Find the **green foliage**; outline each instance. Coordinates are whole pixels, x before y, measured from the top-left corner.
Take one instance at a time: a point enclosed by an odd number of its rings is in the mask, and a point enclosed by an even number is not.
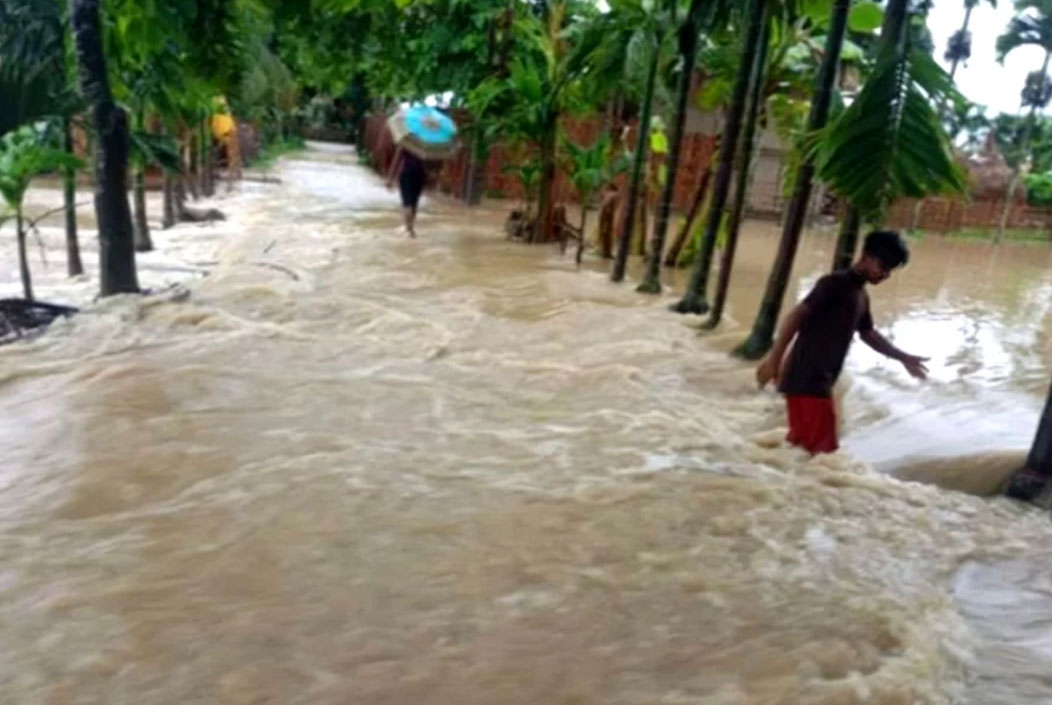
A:
[[[135,130],[131,130],[130,135],[130,155],[132,163],[139,166],[145,166],[155,164],[172,173],[181,173],[183,165],[175,139],[168,135],[159,135]]]
[[[990,123],[990,128],[993,132],[996,143],[1009,166],[1015,168],[1020,162],[1025,150],[1033,173],[1052,171],[1052,118],[1040,115],[1032,116],[1019,116],[999,113]],[[1031,137],[1029,147],[1024,145],[1028,123],[1030,126]]]
[[[541,165],[538,159],[527,158],[509,165],[505,165],[502,170],[505,173],[512,173],[518,178],[524,190],[527,207],[527,215],[529,215],[530,206],[536,198],[537,194],[537,188],[541,171]]]
[[[848,20],[848,26],[851,31],[865,33],[877,31],[880,28],[884,18],[884,13],[880,5],[874,2],[859,2],[852,7],[849,13]]]
[[[851,201],[867,219],[875,217],[889,204],[901,196],[919,198],[929,194],[943,192],[962,193],[966,187],[966,174],[953,161],[950,146],[933,106],[960,98],[947,74],[923,51],[911,51],[888,55],[879,61],[866,85],[851,106],[811,139],[818,174],[835,192]]]
[[[65,27],[61,4],[56,0],[0,0],[0,135],[26,124],[52,116],[69,115],[79,103],[66,78]]]
[[[255,168],[266,170],[272,167],[275,162],[281,157],[305,149],[306,144],[302,138],[296,137],[292,137],[269,143],[262,148],[259,154],[251,164]]]
[[[604,133],[589,146],[581,145],[563,136],[562,142],[565,152],[564,169],[570,176],[571,182],[580,195],[582,204],[586,207],[591,204],[592,198],[600,189],[619,175],[627,171],[631,163],[631,158],[623,153],[611,157],[611,141],[609,135]]]
[[[996,44],[998,60],[1002,62],[1007,55],[1019,47],[1029,45],[1038,46],[1047,52],[1052,51],[1052,0],[1016,0],[1015,8],[1019,14],[1012,18],[1004,34],[998,37]]]
[[[1024,181],[1026,185],[1028,202],[1033,205],[1048,206],[1052,206],[1052,172],[1047,171],[1039,173],[1032,173],[1024,175]]]
[[[27,189],[32,179],[41,174],[68,168],[79,168],[82,163],[55,145],[45,124],[23,126],[0,137],[0,195],[11,210],[20,210]]]

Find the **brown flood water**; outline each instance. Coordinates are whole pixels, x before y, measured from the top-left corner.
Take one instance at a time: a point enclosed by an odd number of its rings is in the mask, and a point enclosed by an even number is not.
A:
[[[876,320],[902,347],[933,355],[933,380],[924,386],[858,346],[853,350],[843,393],[847,453],[812,460],[780,444],[781,400],[753,389],[751,368],[726,355],[753,317],[777,236],[774,226],[750,223],[736,274],[730,321],[721,332],[699,337],[695,321],[664,312],[674,294],[652,299],[608,282],[601,263],[576,272],[569,256],[504,241],[499,204],[469,212],[438,198],[426,203],[415,242],[399,234],[394,197],[346,151],[319,148],[281,163],[282,185],[245,184],[221,205],[231,220],[154,234],[160,251],[144,258],[144,280],[151,286],[190,276],[191,297],[108,300],[33,342],[0,348],[0,703],[93,703],[641,704],[1049,703],[1052,524],[1044,512],[951,489],[990,491],[1026,448],[1049,380],[1050,249],[927,239],[914,245],[914,264],[872,294]],[[43,297],[87,301],[91,282],[62,282],[58,229],[44,229],[50,263],[39,279]],[[816,231],[805,239],[795,278],[805,287],[825,270],[832,238]],[[3,251],[0,295],[17,293],[10,251]]]

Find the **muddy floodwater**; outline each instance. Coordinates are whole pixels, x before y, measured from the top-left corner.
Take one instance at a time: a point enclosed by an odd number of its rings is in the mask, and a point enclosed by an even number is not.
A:
[[[31,252],[41,298],[86,305],[84,313],[32,341],[0,348],[0,704],[41,704],[686,705],[1008,704],[1052,702],[1052,524],[1047,513],[987,496],[1027,449],[1052,373],[1052,251],[1045,245],[1002,245],[928,238],[914,243],[914,262],[872,294],[875,319],[900,347],[933,357],[926,385],[857,345],[841,386],[846,451],[816,460],[783,446],[781,399],[755,390],[751,367],[726,355],[752,321],[777,240],[775,225],[748,224],[725,327],[700,336],[696,321],[666,312],[674,291],[656,299],[610,283],[598,261],[577,272],[569,255],[504,240],[501,202],[468,211],[441,197],[426,200],[416,241],[401,235],[395,197],[345,149],[317,146],[278,164],[279,185],[245,181],[215,201],[229,220],[153,233],[158,251],[141,258],[141,277],[156,295],[91,302],[96,283],[64,280],[59,222],[48,220]],[[830,233],[815,230],[804,239],[791,297],[820,277],[832,256]],[[0,297],[19,294],[10,224],[0,241]],[[30,194],[30,211],[43,213],[59,196],[44,188]],[[85,233],[86,263],[96,264],[90,233]]]

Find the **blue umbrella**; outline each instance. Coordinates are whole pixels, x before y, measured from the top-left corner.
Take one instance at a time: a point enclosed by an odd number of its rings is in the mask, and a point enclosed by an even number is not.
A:
[[[454,155],[459,149],[457,138],[457,127],[451,118],[435,108],[426,105],[418,104],[405,109],[401,109],[389,118],[388,125],[397,144],[421,158],[428,160],[446,159]]]

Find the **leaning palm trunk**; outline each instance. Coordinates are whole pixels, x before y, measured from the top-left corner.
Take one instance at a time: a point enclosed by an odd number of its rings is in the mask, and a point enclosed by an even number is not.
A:
[[[114,102],[110,88],[103,46],[100,19],[100,0],[71,0],[71,19],[81,90],[90,110],[93,128],[97,135],[95,167],[97,184],[95,200],[99,237],[101,294],[105,296],[139,291],[135,260],[133,227],[126,186],[129,146],[127,118],[123,110]]]
[[[694,74],[690,67],[695,66],[700,29],[697,20],[703,0],[692,0],[686,20],[680,30],[679,45],[683,69],[679,78],[676,109],[672,131],[666,180],[663,186],[657,209],[653,236],[644,278],[636,290],[645,293],[661,293],[660,272],[661,264],[682,149],[690,91]]]
[[[641,191],[645,193],[643,182],[648,150],[649,130],[656,84],[657,70],[660,59],[660,42],[656,41],[652,49],[638,129],[637,140],[628,194],[625,203],[625,211],[614,265],[611,275],[611,281],[620,282],[624,278],[637,215],[636,210]],[[642,237],[645,238],[645,223]]]
[[[63,169],[65,221],[65,228],[68,276],[73,277],[83,274],[83,266],[80,253],[76,212],[76,170],[70,166]],[[67,117],[64,121],[64,149],[68,155],[73,156],[74,150],[71,120]]]
[[[680,301],[672,306],[671,310],[680,313],[705,313],[710,309],[706,299],[707,285],[717,238],[730,188],[735,158],[745,110],[752,68],[758,53],[758,47],[767,16],[767,3],[760,0],[749,0],[747,12],[748,23],[730,108],[725,124],[706,228],[687,289]]]
[[[857,247],[861,225],[861,212],[852,204],[848,204],[847,210],[837,238],[832,266],[833,271],[845,269],[851,266]]]
[[[797,171],[793,193],[788,209],[778,250],[758,314],[750,335],[736,352],[747,359],[756,359],[765,354],[772,344],[774,331],[777,323],[810,200],[815,164],[814,155],[809,153],[801,162]],[[828,119],[837,67],[845,33],[850,0],[835,0],[831,13],[830,27],[826,39],[824,56],[816,81],[807,127],[808,133],[813,133],[824,127]]]
[[[713,172],[712,167],[706,168],[696,189],[686,217],[678,233],[665,254],[663,263],[665,267],[673,267],[677,266],[680,254],[689,237],[695,222],[707,195]]]
[[[753,68],[748,108],[736,157],[736,177],[734,198],[727,225],[727,238],[723,251],[714,301],[706,327],[714,328],[719,324],[725,306],[741,223],[749,187],[753,153],[756,142],[756,130],[760,106],[763,100],[763,90],[766,74],[767,50],[770,39],[770,22],[765,27]]]

